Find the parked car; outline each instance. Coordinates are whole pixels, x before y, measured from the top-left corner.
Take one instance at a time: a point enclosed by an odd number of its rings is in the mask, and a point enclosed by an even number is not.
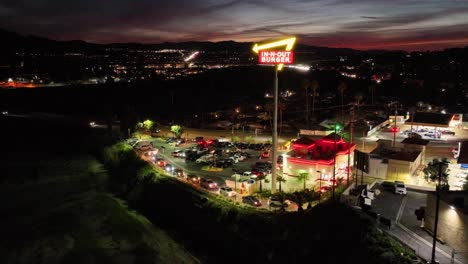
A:
[[[178,139],[175,141],[175,145],[178,146],[179,146],[186,143],[186,140],[184,139]]]
[[[220,188],[220,194],[224,196],[230,197],[234,197],[236,196],[236,192],[231,188],[226,186],[224,186]]]
[[[258,207],[262,205],[260,201],[256,198],[252,196],[245,196],[243,197],[242,198],[242,202],[253,206]]]
[[[271,209],[271,207],[275,208],[281,208],[282,204],[281,205],[281,200],[278,196],[272,195],[274,196],[269,197],[268,201],[268,205]],[[288,200],[284,200],[283,203],[283,207],[286,208],[289,206],[290,202]]]
[[[205,178],[201,178],[200,181],[200,186],[206,189],[216,189],[217,187],[217,183],[210,179]]]
[[[218,165],[224,168],[226,168],[232,165],[234,164],[232,163],[234,163],[232,159],[226,158],[227,159],[222,159],[218,161]]]
[[[406,195],[407,193],[406,187],[404,183],[404,182],[399,181],[395,181],[394,187],[395,187],[394,193],[397,194],[401,194]]]
[[[271,156],[270,155],[269,151],[265,151],[260,154],[260,159],[267,159]]]
[[[185,153],[181,150],[174,150],[176,151],[172,152],[172,156],[175,157],[183,157],[180,155],[185,155]]]
[[[269,162],[261,162],[259,161],[252,165],[252,168],[256,168],[260,169],[267,170],[272,168],[272,164]]]
[[[415,138],[422,139],[422,136],[419,134],[414,132],[410,132],[406,135],[408,135],[408,138]]]
[[[169,138],[165,140],[167,141],[165,141],[167,144],[175,142],[176,138],[172,137]]]
[[[449,135],[455,136],[455,132],[448,130],[441,130],[440,132],[442,133],[440,134]]]

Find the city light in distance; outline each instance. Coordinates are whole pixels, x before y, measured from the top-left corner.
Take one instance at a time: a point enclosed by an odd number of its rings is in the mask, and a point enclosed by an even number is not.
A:
[[[194,53],[190,54],[191,55],[183,60],[186,62],[187,62],[195,58],[199,53],[199,51],[195,51],[197,52],[192,52]]]

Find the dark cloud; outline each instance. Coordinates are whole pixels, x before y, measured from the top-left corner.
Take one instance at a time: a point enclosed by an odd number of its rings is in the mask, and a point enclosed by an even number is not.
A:
[[[278,0],[110,0],[85,0],[75,1],[53,0],[3,0],[0,4],[0,27],[26,34],[33,34],[62,40],[79,39],[103,43],[112,42],[148,42],[199,40],[215,40],[230,39],[242,41],[293,35],[299,35],[301,42],[317,45],[361,48],[400,47],[407,49],[417,49],[424,46],[440,46],[463,45],[463,36],[467,36],[468,20],[468,6],[461,1],[442,1],[438,2],[405,0],[347,0],[325,1],[295,0],[286,1]]]

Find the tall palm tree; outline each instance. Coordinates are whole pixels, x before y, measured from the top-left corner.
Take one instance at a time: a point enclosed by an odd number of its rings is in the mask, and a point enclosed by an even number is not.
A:
[[[313,100],[312,103],[312,116],[314,116],[315,106],[315,97],[318,96],[317,90],[318,90],[319,85],[317,81],[315,80],[313,80],[311,84]]]
[[[344,96],[344,92],[347,88],[347,87],[346,83],[342,82],[341,82],[338,87],[338,91],[340,92],[341,98],[341,120],[343,124],[344,122],[344,101],[343,103]]]
[[[361,101],[363,98],[363,96],[359,94],[355,96],[355,100],[357,107],[357,113],[359,113],[359,108]]]
[[[277,181],[279,184],[279,192],[282,192],[282,183],[286,182],[286,178],[280,175],[278,176],[277,177]]]
[[[272,119],[272,113],[274,109],[274,103],[272,102],[268,102],[267,104],[266,102],[264,109],[265,107],[265,109],[268,113],[269,121],[271,130],[272,128],[273,130]]]
[[[306,124],[307,128],[310,128],[309,123],[309,94],[308,90],[310,86],[310,81],[306,79],[304,80],[303,81],[302,86],[305,90],[305,104],[306,110],[305,108],[306,116]]]
[[[299,181],[303,181],[303,188],[305,191],[306,187],[306,181],[307,181],[309,177],[309,173],[305,172],[301,172],[300,174],[299,172],[298,179]]]
[[[262,187],[262,183],[265,179],[265,182],[267,182],[266,179],[266,175],[262,173],[263,174],[257,175],[257,181],[259,181],[259,189],[261,193],[263,191]]]

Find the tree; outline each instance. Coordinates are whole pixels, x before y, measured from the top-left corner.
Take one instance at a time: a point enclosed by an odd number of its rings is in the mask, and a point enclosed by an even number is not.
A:
[[[304,193],[305,199],[308,204],[307,207],[307,209],[311,209],[312,207],[312,203],[315,199],[315,190],[314,192],[315,187],[313,188],[311,189],[313,190],[305,190]]]
[[[268,112],[268,116],[270,125],[270,127],[273,131],[272,118],[272,112],[274,109],[274,104],[273,102],[270,102],[266,103],[264,107],[267,112]]]
[[[344,124],[343,120],[344,121],[344,111],[343,107],[344,103],[343,101],[344,97],[344,92],[347,88],[347,87],[346,83],[342,82],[341,82],[338,87],[339,88],[337,88],[340,93],[341,97],[341,118],[342,120],[341,120]]]
[[[281,204],[280,211],[284,212],[285,210],[286,212],[286,201],[288,197],[288,195],[280,190],[279,192],[274,195],[278,198],[278,200],[280,203]]]
[[[145,131],[151,131],[151,128],[152,130],[155,124],[155,122],[149,119],[148,119],[142,122],[137,123],[136,127],[137,129],[141,129]]]
[[[263,183],[264,179],[267,184],[266,175],[262,173],[259,175],[257,175],[257,181],[259,181],[259,188],[260,192],[264,191],[262,189],[262,181]]]
[[[463,186],[463,190],[468,190],[468,175],[465,179],[465,182]]]
[[[429,162],[426,168],[423,169],[424,177],[428,182],[438,182],[439,174],[439,169],[440,163],[442,165],[441,184],[440,188],[444,189],[448,189],[448,171],[449,173],[448,165],[450,162],[445,158],[441,159],[433,159],[433,161]]]
[[[303,204],[304,204],[306,200],[305,199],[304,192],[295,191],[295,192],[290,194],[288,198],[292,201],[296,203],[298,207],[298,212],[302,212],[303,210]]]
[[[303,188],[305,191],[306,185],[306,181],[307,181],[309,177],[309,173],[305,172],[300,172],[298,176],[298,180],[301,181],[303,181]]]
[[[286,178],[280,175],[278,176],[277,177],[277,181],[279,184],[279,192],[283,191],[282,190],[282,183],[286,182]]]
[[[180,138],[180,136],[181,136],[183,132],[183,128],[179,125],[172,125],[171,127],[171,131],[174,135],[176,138]]]
[[[361,101],[363,98],[363,96],[359,94],[357,95],[355,95],[355,99],[357,107],[357,111],[359,114],[359,108]]]

